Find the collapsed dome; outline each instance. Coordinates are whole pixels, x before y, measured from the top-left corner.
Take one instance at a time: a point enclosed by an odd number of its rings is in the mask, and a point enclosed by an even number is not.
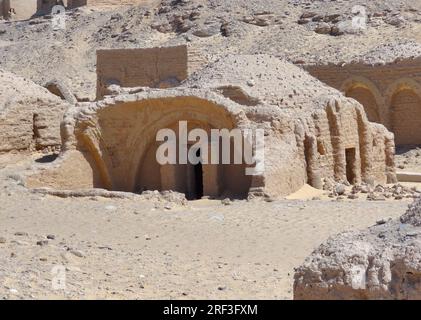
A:
[[[293,109],[297,112],[303,109],[313,109],[324,106],[326,95],[341,97],[340,93],[334,89],[327,86],[300,68],[286,61],[270,55],[230,55],[218,60],[190,77],[183,85],[185,87],[217,90],[226,97],[241,105],[250,106],[260,105],[277,106],[283,109]]]

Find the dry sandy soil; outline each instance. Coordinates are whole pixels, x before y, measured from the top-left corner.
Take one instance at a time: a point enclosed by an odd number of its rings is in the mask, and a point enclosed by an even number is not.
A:
[[[186,206],[170,206],[154,201],[108,199],[99,197],[83,198],[61,198],[33,193],[23,187],[18,174],[33,169],[34,163],[28,156],[0,157],[0,299],[42,298],[91,299],[147,299],[151,298],[174,299],[291,299],[294,268],[300,265],[313,250],[330,236],[349,229],[363,229],[382,219],[395,218],[404,213],[410,200],[406,199],[400,201],[332,200],[325,197],[321,200],[280,200],[272,202],[254,201],[235,201],[226,206],[219,201],[203,200],[191,202]],[[64,270],[66,288],[54,287],[60,270]],[[313,196],[311,188],[303,189],[302,198]],[[299,193],[291,197],[299,198]]]

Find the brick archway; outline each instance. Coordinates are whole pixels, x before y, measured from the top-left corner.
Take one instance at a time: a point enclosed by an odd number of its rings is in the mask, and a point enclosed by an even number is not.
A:
[[[363,77],[352,77],[343,83],[341,90],[348,97],[352,98],[356,100],[363,105],[365,111],[367,115],[369,121],[374,122],[380,123],[386,126],[386,127],[390,127],[390,115],[389,111],[384,102],[383,98],[375,84],[369,80]]]
[[[369,89],[363,86],[358,86],[358,85],[351,88],[345,93],[347,97],[353,98],[362,104],[367,115],[369,121],[374,122],[381,123],[378,107],[375,97]]]
[[[403,88],[395,93],[392,98],[391,104],[392,118],[392,130],[395,135],[395,141],[397,145],[421,144],[421,98],[417,95],[415,91],[409,88]]]
[[[391,130],[395,135],[395,141],[397,145],[408,144],[421,144],[421,85],[412,79],[404,78],[395,82],[389,86],[386,92],[386,103],[390,110],[391,114]]]

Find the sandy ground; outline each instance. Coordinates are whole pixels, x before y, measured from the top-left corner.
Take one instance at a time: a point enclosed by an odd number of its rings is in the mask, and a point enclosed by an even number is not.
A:
[[[313,249],[330,236],[347,229],[361,229],[374,224],[377,220],[397,217],[405,212],[409,200],[381,202],[358,200],[323,200],[319,201],[281,200],[272,202],[254,201],[236,201],[224,206],[220,201],[203,200],[190,202],[187,207],[175,207],[169,210],[160,208],[151,201],[107,199],[98,197],[66,199],[32,193],[23,187],[12,173],[17,166],[22,170],[30,170],[31,162],[15,160],[12,166],[0,163],[0,299],[42,298],[89,299],[239,299],[291,299],[294,267],[300,265]],[[311,191],[306,187],[303,193],[308,195]]]

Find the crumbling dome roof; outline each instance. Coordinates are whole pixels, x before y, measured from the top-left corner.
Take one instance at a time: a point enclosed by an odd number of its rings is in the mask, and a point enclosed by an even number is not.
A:
[[[341,95],[336,90],[325,85],[300,68],[288,62],[269,55],[231,55],[219,60],[193,75],[184,83],[184,86],[190,87],[216,90],[229,98],[235,96],[239,99],[232,99],[240,104],[249,105],[248,102],[252,105],[258,104],[278,106],[284,109],[312,109],[326,104],[322,97],[329,95],[338,97]],[[237,97],[242,95],[242,99]]]
[[[24,78],[18,76],[12,73],[0,69],[0,113],[13,103],[18,101],[25,102],[40,100],[59,101],[61,100],[52,94],[46,89],[42,87],[37,85],[33,82]]]

